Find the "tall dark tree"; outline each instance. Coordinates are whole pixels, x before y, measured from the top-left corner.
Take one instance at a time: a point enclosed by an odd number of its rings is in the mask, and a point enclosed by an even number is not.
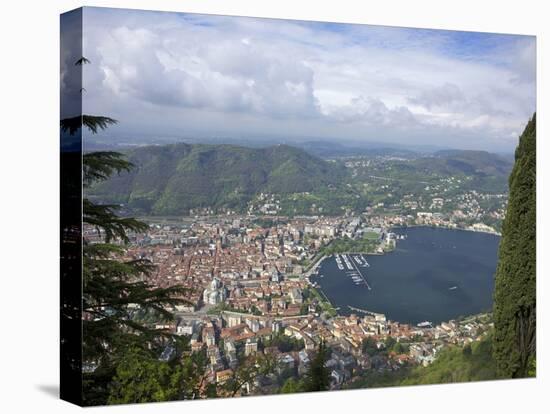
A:
[[[153,267],[149,260],[124,258],[124,244],[128,242],[130,233],[143,232],[148,228],[147,224],[133,218],[120,217],[117,213],[118,205],[97,204],[86,197],[87,188],[97,182],[105,180],[114,174],[130,170],[133,166],[118,152],[90,152],[82,155],[82,184],[85,188],[82,203],[82,220],[84,225],[96,229],[101,238],[101,242],[92,243],[84,237],[82,249],[82,360],[84,367],[88,367],[83,375],[83,393],[82,400],[85,405],[107,404],[112,380],[117,373],[119,363],[128,363],[128,359],[124,359],[129,350],[142,350],[149,353],[159,349],[172,337],[168,332],[151,327],[135,318],[135,309],[145,313],[154,313],[159,320],[173,320],[172,307],[183,302],[182,297],[185,292],[181,287],[157,288],[148,279]],[[93,134],[118,122],[106,116],[83,115],[61,120],[61,132],[71,135],[81,132],[85,127]],[[85,57],[74,63],[78,66],[89,62]],[[155,398],[168,397],[173,394],[155,394]]]
[[[494,308],[495,331],[493,348],[499,375],[503,377],[524,377],[529,375],[529,367],[534,364],[536,348],[536,114],[534,114],[521,136],[515,154],[515,164],[509,180],[510,193],[508,206],[499,249],[499,261],[495,277]]]
[[[221,387],[229,397],[233,397],[238,395],[243,392],[243,387],[248,384],[249,388],[254,385],[254,381],[260,377],[273,373],[275,368],[275,363],[274,358],[268,355],[264,355],[258,353],[258,354],[247,356],[249,357],[240,358],[238,366],[233,372],[231,376]]]
[[[305,379],[305,391],[309,392],[329,390],[330,382],[330,374],[328,369],[325,365],[329,355],[329,350],[323,341],[321,341],[315,355],[312,359]]]
[[[89,405],[106,403],[109,392],[109,385],[117,370],[117,366],[124,356],[128,349],[159,349],[170,336],[168,332],[151,327],[133,318],[136,308],[143,312],[154,312],[160,320],[172,320],[171,307],[182,302],[181,297],[185,290],[178,287],[157,288],[147,280],[154,266],[146,259],[123,259],[124,243],[129,242],[129,233],[146,231],[148,225],[133,218],[120,217],[116,213],[118,206],[95,203],[83,197],[83,223],[96,229],[102,236],[102,243],[91,243],[84,237],[83,244],[83,296],[82,300],[83,322],[83,362],[97,367],[94,371],[84,375],[84,402]],[[116,173],[129,169],[133,166],[122,158],[121,154],[114,152],[91,152],[83,155],[83,184],[85,188]],[[106,127],[105,118],[85,116],[83,123],[93,132]],[[167,396],[173,394],[161,394]]]

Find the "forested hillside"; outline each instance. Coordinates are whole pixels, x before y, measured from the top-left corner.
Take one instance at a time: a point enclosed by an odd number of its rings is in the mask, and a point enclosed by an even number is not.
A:
[[[482,340],[463,347],[457,346],[445,349],[440,352],[435,362],[426,367],[420,366],[412,368],[403,368],[397,371],[383,372],[369,371],[362,378],[351,384],[350,388],[370,388],[392,386],[438,384],[492,380],[497,378],[495,361],[492,355],[493,343],[492,335],[490,334]]]
[[[284,194],[305,192],[325,188],[330,184],[340,184],[347,176],[346,168],[338,164],[322,160],[294,147],[279,145],[266,148],[251,148],[228,145],[193,145],[181,143],[172,145],[143,147],[127,152],[128,160],[137,167],[128,173],[124,173],[96,186],[91,190],[92,194],[107,201],[126,204],[133,210],[156,215],[185,214],[192,208],[203,207],[241,208],[259,192]]]

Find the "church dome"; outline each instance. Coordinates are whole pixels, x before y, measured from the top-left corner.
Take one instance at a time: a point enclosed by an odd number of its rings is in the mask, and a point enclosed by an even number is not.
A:
[[[218,278],[214,278],[211,283],[211,288],[212,290],[216,290],[220,288],[221,287],[221,283]]]

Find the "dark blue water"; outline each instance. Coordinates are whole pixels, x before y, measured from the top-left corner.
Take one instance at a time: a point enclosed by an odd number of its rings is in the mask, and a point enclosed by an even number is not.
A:
[[[342,314],[352,313],[347,305],[375,312],[383,313],[391,320],[409,323],[418,323],[426,320],[437,323],[455,318],[461,315],[468,315],[492,309],[493,279],[497,262],[497,253],[500,237],[483,233],[422,227],[394,229],[397,234],[407,235],[405,240],[398,240],[396,250],[382,256],[364,256],[370,264],[368,268],[358,267],[372,289],[370,290],[364,285],[356,285],[345,270],[339,270],[333,257],[325,259],[318,272],[324,277],[315,276],[311,279],[317,282],[334,306],[339,307]]]

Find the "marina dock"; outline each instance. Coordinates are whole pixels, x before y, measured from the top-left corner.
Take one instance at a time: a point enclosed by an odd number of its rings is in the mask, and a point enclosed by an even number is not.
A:
[[[342,258],[343,258],[346,265],[350,270],[354,270],[354,274],[353,278],[357,277],[355,274],[357,274],[362,280],[365,284],[367,286],[368,290],[372,290],[372,289],[368,282],[366,278],[361,272],[359,268],[355,262],[358,259],[354,256],[350,255],[342,254]],[[368,263],[363,259],[367,266],[368,266]],[[339,269],[342,270],[344,269]]]

